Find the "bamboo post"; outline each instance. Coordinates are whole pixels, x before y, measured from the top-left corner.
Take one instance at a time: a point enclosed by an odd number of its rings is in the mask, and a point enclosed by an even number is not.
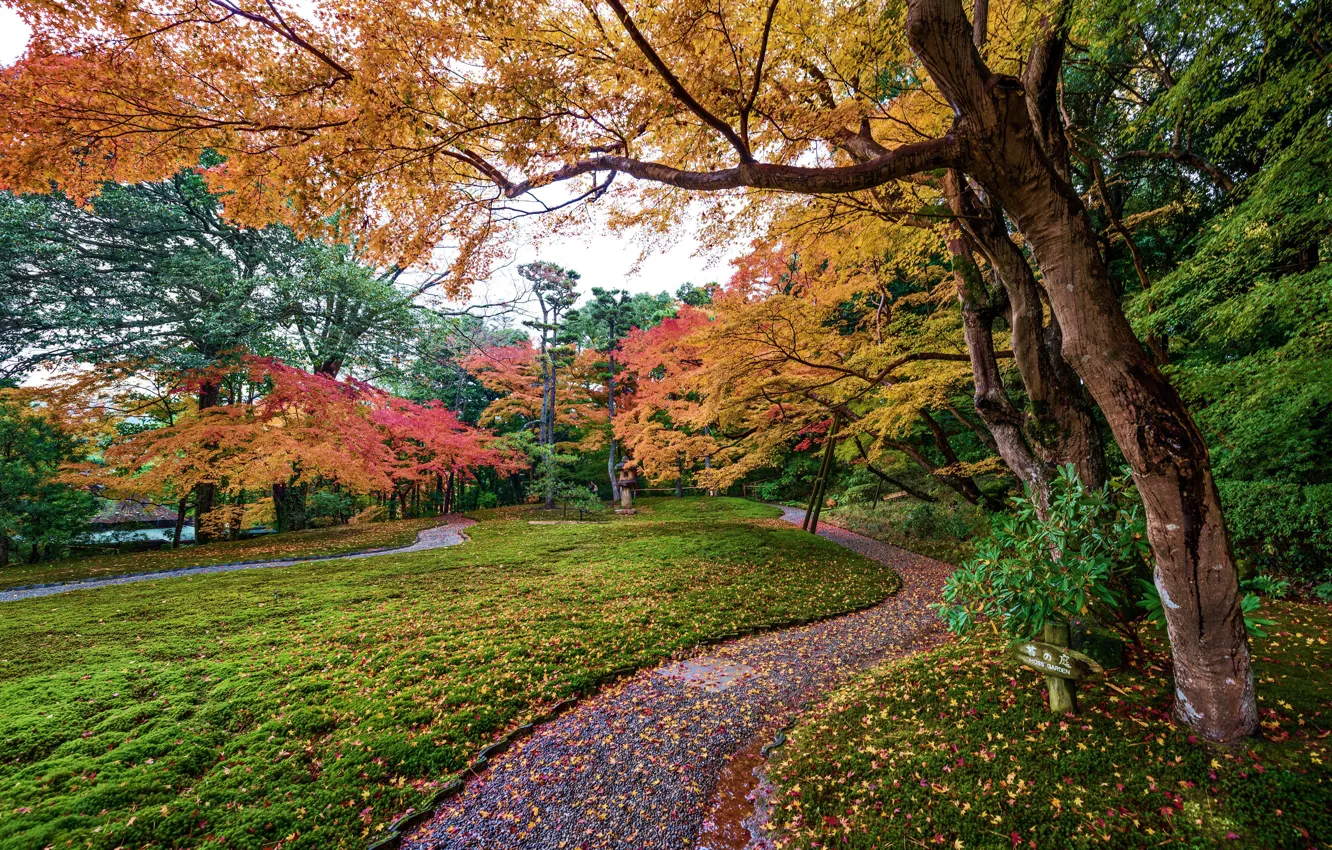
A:
[[[808,531],[815,510],[815,506],[819,498],[825,471],[829,461],[829,454],[826,448],[816,475],[805,514],[802,520],[802,530]]]
[[[811,533],[817,534],[818,521],[821,514],[827,488],[827,482],[831,475],[837,433],[840,425],[840,416],[834,415],[827,438],[824,461],[820,477],[816,484],[816,491],[812,513],[807,512],[808,526],[807,530]]]

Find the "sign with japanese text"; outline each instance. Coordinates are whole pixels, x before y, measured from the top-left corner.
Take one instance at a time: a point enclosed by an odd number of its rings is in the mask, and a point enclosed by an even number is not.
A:
[[[1023,664],[1047,675],[1066,679],[1079,680],[1102,673],[1104,669],[1094,659],[1068,648],[1035,641],[1024,641],[1013,645],[1012,651],[1016,659]]]

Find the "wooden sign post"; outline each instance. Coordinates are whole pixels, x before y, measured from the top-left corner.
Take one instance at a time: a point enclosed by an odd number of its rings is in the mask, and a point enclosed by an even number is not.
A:
[[[1056,714],[1077,713],[1076,681],[1103,673],[1103,668],[1094,659],[1068,648],[1069,630],[1067,623],[1047,623],[1044,632],[1045,642],[1025,641],[1013,645],[1012,650],[1016,659],[1023,664],[1045,674],[1051,711]]]

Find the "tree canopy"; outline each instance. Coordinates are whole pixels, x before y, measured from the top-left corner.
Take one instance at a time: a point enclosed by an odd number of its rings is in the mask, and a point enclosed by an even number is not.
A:
[[[747,234],[761,243],[728,291],[681,294],[715,311],[704,336],[718,349],[710,391],[672,394],[710,412],[653,412],[646,419],[697,439],[788,442],[828,433],[822,419],[852,423],[867,465],[890,447],[977,501],[987,497],[973,478],[993,456],[1046,507],[1058,470],[1071,463],[1086,486],[1098,487],[1115,452],[1128,464],[1141,495],[1174,654],[1179,718],[1212,739],[1249,734],[1258,724],[1236,565],[1208,446],[1236,434],[1216,470],[1261,444],[1264,413],[1289,425],[1278,442],[1284,457],[1261,471],[1318,480],[1319,382],[1291,387],[1326,354],[1326,333],[1310,312],[1324,297],[1327,229],[1317,210],[1330,98],[1323,4],[1236,6],[1206,1],[1176,9],[1120,0],[1084,4],[929,0],[844,6],[805,0],[750,2],[719,8],[689,0],[661,4],[504,2],[488,5],[343,2],[309,12],[232,0],[143,4],[96,0],[78,10],[19,0],[35,36],[23,61],[0,77],[0,185],[19,192],[60,190],[81,203],[105,185],[164,180],[215,152],[204,173],[232,221],[354,244],[380,267],[406,267],[444,244],[452,292],[492,271],[521,219],[540,213],[549,231],[586,224],[585,203],[603,204],[610,224],[668,231],[688,215],[714,245]],[[542,291],[540,330],[541,444],[553,446],[560,370],[579,370],[555,333],[574,301],[565,271],[542,263],[524,268]],[[969,369],[973,411],[958,410],[954,432],[935,417],[965,396]],[[1235,387],[1268,378],[1265,391],[1246,394],[1247,409]],[[581,372],[566,379],[600,392]]]

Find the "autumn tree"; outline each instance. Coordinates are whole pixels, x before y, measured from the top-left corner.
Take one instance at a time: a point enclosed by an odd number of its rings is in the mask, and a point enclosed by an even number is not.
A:
[[[535,210],[572,223],[579,199],[633,200],[639,211],[623,220],[666,222],[683,211],[689,194],[755,189],[731,208],[759,214],[772,193],[855,196],[879,207],[917,177],[953,172],[1019,233],[1040,274],[1036,285],[1059,327],[1058,349],[1103,413],[1143,495],[1175,662],[1178,717],[1208,738],[1229,739],[1255,731],[1257,715],[1235,566],[1205,443],[1187,408],[1125,319],[1095,224],[1073,180],[1075,166],[1058,100],[1072,7],[1061,3],[1048,10],[977,5],[971,18],[960,0],[908,0],[904,8],[765,1],[717,10],[689,0],[632,8],[619,0],[578,8],[540,2],[502,3],[480,15],[471,7],[349,3],[306,17],[280,7],[219,0],[209,5],[94,2],[78,11],[27,0],[16,4],[36,32],[29,53],[0,83],[4,119],[0,183],[15,189],[46,191],[52,179],[80,198],[109,178],[121,182],[164,177],[212,146],[229,158],[211,179],[236,193],[231,214],[254,224],[279,219],[306,233],[367,227],[366,243],[392,260],[415,261],[448,232],[461,239],[454,283],[461,286],[487,268],[509,220]],[[1315,11],[1299,10],[1293,30],[1320,32]],[[619,174],[640,186],[616,193]]]
[[[442,403],[421,404],[398,398],[357,380],[338,380],[294,368],[271,359],[247,357],[240,364],[246,380],[257,389],[254,399],[195,410],[164,427],[133,433],[110,444],[99,463],[86,465],[83,471],[114,494],[188,493],[205,481],[230,497],[226,509],[207,519],[214,535],[236,532],[244,519],[244,508],[258,499],[271,499],[278,526],[286,531],[304,526],[304,503],[287,499],[292,489],[305,493],[313,485],[356,493],[383,493],[395,508],[424,491],[439,491],[443,478],[456,474],[471,475],[480,465],[509,470],[513,462],[508,453],[492,446],[490,434],[462,423]],[[216,366],[209,374],[190,375],[179,390],[186,393],[201,381],[223,382]]]
[[[995,494],[982,488],[976,476],[994,471],[992,437],[958,403],[970,387],[962,328],[945,287],[946,270],[926,238],[918,255],[899,242],[900,265],[839,266],[813,246],[796,256],[788,246],[761,244],[742,260],[729,286],[713,295],[714,320],[700,328],[698,364],[685,377],[709,420],[738,452],[736,459],[713,466],[713,483],[725,484],[771,463],[794,445],[808,446],[812,435],[821,443],[832,418],[842,422],[835,439],[873,474],[919,496],[927,495],[881,470],[883,454],[905,457],[936,482],[976,505],[1001,506]]]
[[[563,334],[575,344],[605,357],[604,368],[599,361],[591,365],[606,377],[607,421],[611,429],[608,445],[607,474],[611,485],[612,501],[619,501],[619,487],[616,473],[617,457],[614,424],[616,412],[616,353],[623,339],[636,328],[646,329],[654,326],[675,310],[675,301],[667,294],[652,296],[644,294],[632,295],[623,290],[614,292],[593,287],[588,302],[568,313]]]
[[[604,423],[605,400],[594,397],[592,385],[595,381],[595,363],[588,358],[574,358],[557,371],[554,389],[548,390],[550,374],[548,362],[527,338],[516,344],[483,348],[476,351],[463,362],[464,366],[494,398],[480,416],[480,423],[496,429],[530,431],[536,439],[532,444],[533,461],[545,486],[541,496],[552,508],[560,477],[557,470],[558,436],[572,437],[599,427]]]
[[[704,363],[707,347],[702,334],[710,322],[707,312],[687,305],[655,326],[631,331],[622,343],[625,372],[633,378],[634,392],[622,415],[614,424],[614,431],[632,455],[641,475],[653,481],[675,480],[680,494],[686,470],[735,458],[733,447],[722,447],[712,432],[711,422],[702,405],[703,397],[694,384],[694,377]]]

